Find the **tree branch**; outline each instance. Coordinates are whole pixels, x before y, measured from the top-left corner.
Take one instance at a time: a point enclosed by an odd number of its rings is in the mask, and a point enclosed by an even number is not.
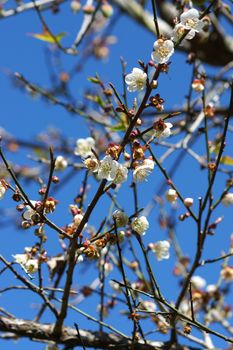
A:
[[[112,349],[116,348],[117,349],[126,350],[130,350],[131,339],[128,340],[120,337],[112,333],[103,333],[101,338],[98,332],[94,332],[86,330],[79,329],[79,337],[75,328],[67,327],[63,327],[60,336],[55,335],[53,331],[54,327],[54,324],[43,324],[25,320],[8,318],[4,316],[0,316],[0,331],[3,332],[12,333],[18,336],[36,340],[46,341],[50,342],[52,341],[60,344],[64,344],[72,347],[85,345],[86,348]],[[134,343],[134,350],[167,350],[167,344],[162,342],[157,342],[153,341],[148,344],[140,343]],[[196,348],[178,345],[172,350],[201,350]]]

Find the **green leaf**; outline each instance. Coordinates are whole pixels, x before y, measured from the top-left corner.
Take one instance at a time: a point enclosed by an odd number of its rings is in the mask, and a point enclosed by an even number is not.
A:
[[[88,81],[89,81],[95,84],[99,84],[100,82],[99,78],[97,77],[88,77]]]
[[[220,162],[225,165],[233,166],[233,158],[227,155],[222,157],[221,158]]]
[[[110,126],[110,131],[116,132],[121,131],[125,131],[127,129],[126,125],[122,122],[121,122],[117,124],[111,127]]]
[[[56,35],[52,35],[47,31],[42,32],[44,33],[31,33],[28,35],[32,36],[32,37],[42,41],[51,43],[56,44],[58,42],[60,42],[63,37],[67,35],[67,33],[63,32],[60,33]]]

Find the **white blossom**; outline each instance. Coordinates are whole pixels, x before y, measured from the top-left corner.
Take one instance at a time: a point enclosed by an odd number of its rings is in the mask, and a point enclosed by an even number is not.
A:
[[[131,224],[132,229],[140,235],[144,235],[146,232],[144,231],[148,230],[149,226],[149,223],[146,217],[145,216],[142,216],[134,218]]]
[[[68,164],[68,163],[67,159],[60,155],[56,157],[55,164],[55,170],[61,170],[61,171],[67,168]]]
[[[170,243],[166,240],[162,241],[159,241],[155,243],[153,248],[152,250],[155,254],[158,261],[160,261],[164,259],[169,259],[170,255],[169,251],[170,245]]]
[[[92,150],[95,146],[95,140],[91,137],[89,137],[85,139],[81,138],[76,141],[76,147],[74,151],[74,154],[80,156],[84,158],[86,158],[89,156],[93,155]]]
[[[121,292],[121,288],[120,284],[117,283],[112,280],[110,280],[109,283],[110,286],[115,292],[120,293]]]
[[[29,259],[23,266],[25,269],[27,273],[32,274],[37,272],[39,267],[38,260],[36,259]]]
[[[155,312],[156,310],[156,304],[152,301],[148,300],[145,300],[141,301],[139,305],[140,307],[140,309],[145,310],[151,312]]]
[[[4,187],[1,181],[0,182],[0,200],[3,199],[3,198],[5,194],[6,190],[5,185]]]
[[[216,292],[218,288],[217,287],[217,286],[213,284],[210,284],[206,286],[206,292],[212,294]]]
[[[71,9],[73,13],[75,13],[79,12],[80,8],[81,10],[81,5],[80,1],[76,0],[72,0],[70,4]]]
[[[27,205],[25,206],[26,210],[23,214],[23,218],[26,220],[31,220],[32,216],[37,213],[36,212],[36,211],[31,208],[31,206]],[[38,201],[30,200],[31,204],[35,207],[37,202]]]
[[[126,181],[127,180],[128,170],[126,167],[121,164],[117,163],[117,168],[115,177],[113,181],[115,184],[119,184]]]
[[[144,89],[146,85],[147,79],[147,74],[142,70],[139,68],[133,68],[132,72],[131,73],[126,75],[125,80],[126,84],[128,85],[127,89],[131,92],[140,91]]]
[[[200,20],[199,19],[199,11],[193,8],[189,10],[182,13],[180,17],[180,23],[176,24],[174,28],[173,33],[172,40],[177,41],[183,36],[186,31],[187,33],[184,39],[190,40],[194,38],[195,34],[199,32],[203,27],[204,26],[204,22]]]
[[[84,261],[84,259],[83,255],[78,255],[77,260],[76,258],[76,263],[79,263]]]
[[[76,214],[73,219],[74,224],[78,226],[79,226],[79,225],[81,222],[83,218],[83,215],[81,214]]]
[[[12,256],[14,257],[16,263],[20,264],[21,266],[27,273],[32,274],[38,271],[39,264],[37,259],[33,259],[29,258],[29,255],[25,254],[17,254]]]
[[[170,130],[173,126],[173,124],[169,123],[164,123],[163,125],[163,129],[161,130],[157,129],[156,131],[156,128],[153,136],[159,139],[162,138],[166,138],[170,136],[171,134],[171,130]]]
[[[177,41],[183,36],[186,31],[186,29],[182,23],[177,23],[179,24],[176,24],[173,30],[173,33],[172,40]],[[185,39],[190,40],[195,36],[195,31],[193,30],[191,30],[186,34]]]
[[[202,289],[206,286],[206,282],[205,279],[200,276],[196,275],[195,275],[191,277],[191,281],[194,288],[198,289]]]
[[[194,79],[194,81],[192,83],[192,87],[195,92],[200,92],[204,91],[205,87],[205,81],[202,77],[201,79]]]
[[[15,262],[21,265],[23,265],[27,262],[28,258],[27,254],[16,254],[14,255],[13,256],[14,260],[15,258]]]
[[[112,215],[116,223],[116,226],[119,227],[123,227],[127,225],[129,219],[127,215],[123,212],[125,211],[119,210],[115,210]]]
[[[154,161],[150,159],[145,159],[142,164],[137,166],[133,172],[133,177],[135,182],[142,182],[146,180],[147,178],[151,173],[154,168]]]
[[[159,39],[158,40],[154,42],[154,47],[153,45],[154,50],[151,55],[152,59],[153,60],[157,63],[162,64],[167,62],[170,58],[174,52],[174,45],[172,41],[171,40],[167,40]]]
[[[193,8],[189,10],[182,13],[180,17],[180,22],[183,26],[185,29],[190,30],[189,33],[189,38],[186,39],[192,39],[195,35],[198,32],[203,28],[204,24],[204,22],[200,20],[199,19],[199,11]]]
[[[109,181],[113,181],[115,178],[117,173],[118,167],[118,162],[112,159],[111,156],[108,155],[103,158],[104,159],[100,161],[100,165],[98,171],[98,178],[101,179],[105,179]]]
[[[173,189],[169,189],[166,193],[166,199],[171,203],[175,203],[177,199],[178,196],[176,191]]]
[[[88,159],[85,159],[83,163],[84,163],[88,170],[89,170],[95,173],[96,172],[99,170],[99,162],[97,158],[93,155],[92,156],[87,158]]]
[[[225,207],[229,206],[233,204],[233,193],[229,192],[230,193],[225,194],[223,198],[222,199],[222,203]]]

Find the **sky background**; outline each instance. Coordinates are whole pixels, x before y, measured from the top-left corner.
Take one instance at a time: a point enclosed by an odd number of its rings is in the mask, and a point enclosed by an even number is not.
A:
[[[89,133],[81,118],[77,116],[70,116],[65,110],[58,106],[54,106],[39,99],[34,99],[14,87],[8,73],[13,72],[19,72],[28,80],[45,88],[50,88],[50,83],[45,52],[49,48],[46,44],[31,37],[28,33],[41,33],[41,24],[36,14],[31,11],[6,19],[0,20],[0,45],[1,49],[0,64],[0,89],[1,93],[0,126],[18,139],[34,140],[36,135],[50,127],[56,127],[64,136],[68,137],[71,141],[81,137],[88,137]],[[117,43],[111,46],[110,55],[105,61],[99,61],[93,58],[88,61],[83,71],[76,75],[71,84],[73,96],[78,100],[82,94],[84,87],[88,86],[87,78],[97,72],[106,83],[112,81],[117,88],[122,89],[120,55],[127,61],[127,73],[137,66],[137,59],[149,61],[155,37],[121,14],[121,18],[116,24],[112,34],[118,37]],[[166,101],[166,107],[178,108],[183,105],[191,77],[191,68],[186,63],[186,55],[177,52],[173,58],[170,70],[167,75],[163,74],[159,82],[159,92]],[[197,197],[202,195],[206,185],[206,178],[200,170],[199,166],[191,157],[186,157],[174,179],[184,196],[193,197],[195,201],[194,211],[197,208]],[[66,47],[71,43],[80,25],[82,19],[81,15],[72,15],[70,10],[69,1],[61,6],[61,13],[54,15],[48,12],[43,15],[54,33],[67,32],[67,36],[62,42]],[[12,224],[1,228],[0,242],[1,252],[8,261],[12,259],[12,254],[21,253],[24,247],[32,245],[36,240],[31,230],[25,231],[16,231]],[[7,292],[0,297],[1,304],[18,317],[25,317],[32,318],[38,305],[39,299],[31,293],[20,292]],[[232,208],[226,208],[224,212],[224,221],[214,238],[210,237],[207,241],[207,250],[203,256],[211,258],[218,256],[222,250],[226,250],[229,246],[229,236],[233,232],[232,217]],[[172,252],[171,260],[162,262],[154,266],[159,281],[167,299],[173,300],[177,292],[178,281],[171,274],[174,257]],[[82,177],[78,174],[63,190],[57,192],[57,197],[60,201],[55,218],[58,225],[63,225],[69,214],[67,208],[74,198],[74,189],[78,191]],[[145,207],[152,194],[157,192],[163,182],[163,177],[156,168],[155,173],[148,183],[140,185],[139,191],[140,207]],[[186,254],[192,254],[195,247],[195,231],[190,221],[182,224],[178,231],[178,236],[182,241],[183,249]],[[0,346],[7,350],[44,349],[44,345],[40,343],[31,344],[26,340],[21,340],[14,342],[7,342],[0,340]],[[156,224],[159,209],[155,208],[152,212],[150,218],[151,228],[150,233],[145,239],[146,243],[166,238],[166,233],[157,229]],[[133,196],[124,184],[118,198],[129,214],[133,211]],[[8,160],[14,160],[18,164],[29,164],[35,166],[34,162],[28,159],[29,150],[21,150],[18,155],[7,154]],[[77,313],[72,313],[68,325],[72,325],[74,321],[81,324],[83,328],[96,328]],[[78,60],[79,56],[75,57],[61,54],[62,63],[68,72]],[[208,283],[216,283],[216,278],[211,267],[197,271],[200,275],[208,279]],[[110,204],[110,200],[98,206],[92,220],[100,222],[100,217]],[[84,302],[79,306],[85,311],[95,311],[97,302],[93,298]],[[57,240],[49,237],[47,244],[47,250],[60,250]],[[11,273],[2,275],[0,287],[7,286],[12,279]],[[0,209],[13,207],[9,194],[5,200],[0,202]],[[217,182],[216,193],[220,194],[225,185],[225,177],[221,177]],[[85,284],[91,283],[94,277],[91,266],[85,275]],[[172,156],[165,162],[165,166],[170,170],[175,166],[176,157]],[[31,199],[36,195],[35,185],[27,184],[27,190]],[[204,149],[204,141],[193,146],[201,154]],[[223,215],[223,207],[220,206],[213,218]],[[117,325],[120,321],[110,316],[108,322]],[[46,313],[41,321],[52,322]],[[205,66],[210,73],[216,72],[216,68]],[[232,145],[229,140],[228,146],[229,153]],[[222,99],[227,104],[227,94]],[[215,272],[221,265],[215,264]],[[80,277],[84,271],[80,268]],[[217,346],[220,341],[215,339]],[[92,188],[89,199],[92,197]],[[56,234],[50,231],[51,236]],[[77,285],[84,282],[80,280]],[[170,141],[175,143],[177,139]],[[128,322],[127,317],[123,321]],[[179,206],[178,211],[182,211]]]

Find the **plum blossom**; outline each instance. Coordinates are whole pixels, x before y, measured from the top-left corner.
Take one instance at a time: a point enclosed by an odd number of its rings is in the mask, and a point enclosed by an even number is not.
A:
[[[170,245],[169,241],[165,240],[161,241],[159,241],[153,245],[152,250],[155,254],[158,261],[160,261],[164,259],[169,259],[170,255],[169,251]]]
[[[186,28],[184,29],[190,30],[189,34],[191,35],[190,32],[193,34],[193,38],[194,37],[196,33],[200,31],[203,27],[204,26],[204,22],[199,19],[199,11],[193,8],[189,10],[182,13],[180,17],[180,20],[181,24]]]
[[[118,227],[123,227],[127,225],[129,219],[127,215],[123,212],[125,211],[119,210],[115,210],[112,215],[114,220],[115,220],[117,228]]]
[[[223,267],[220,274],[221,278],[226,282],[232,282],[233,280],[233,266],[231,266],[227,265]]]
[[[55,170],[59,170],[61,171],[67,168],[68,164],[68,163],[67,159],[60,155],[56,157],[55,164]]]
[[[128,170],[126,167],[121,164],[117,163],[117,166],[116,175],[113,181],[116,184],[121,184],[121,183],[126,181],[127,180]]]
[[[1,181],[0,182],[0,200],[3,199],[4,195],[5,195],[6,189],[4,185],[3,185]]]
[[[150,159],[145,159],[141,165],[137,166],[133,172],[133,177],[135,182],[142,182],[146,180],[147,178],[151,173],[154,168],[154,161]]]
[[[118,162],[114,160],[113,160],[111,156],[105,156],[100,162],[99,168],[98,171],[98,178],[101,179],[105,179],[109,181],[113,181],[115,178],[117,173],[118,167]]]
[[[180,39],[187,30],[189,31],[185,37],[185,39],[189,40],[193,39],[196,34],[197,33],[203,28],[204,24],[204,22],[199,19],[199,11],[193,8],[189,10],[182,13],[180,17],[180,23],[176,24],[176,25],[173,31],[173,37],[172,39],[176,41]]]
[[[72,0],[70,4],[70,5],[72,12],[76,14],[81,8],[81,4],[79,0]]]
[[[145,216],[142,216],[134,218],[131,224],[132,229],[140,235],[145,235],[146,231],[149,227],[149,223],[146,217]]]
[[[166,193],[166,200],[167,198],[168,202],[173,203],[175,203],[178,197],[178,196],[177,192],[173,189],[169,189]]]
[[[83,163],[84,163],[88,170],[92,171],[94,173],[98,171],[99,167],[99,162],[97,158],[93,155],[94,156],[89,157],[86,159],[85,159]]]
[[[157,63],[162,64],[166,63],[170,58],[174,52],[174,45],[172,41],[171,40],[167,40],[159,39],[158,40],[154,42],[154,47],[153,45],[154,50],[151,55],[152,60],[153,60]]]
[[[105,179],[109,181],[111,181],[116,184],[121,184],[121,183],[126,181],[127,180],[128,170],[126,167],[119,163],[115,160],[113,160],[111,156],[107,155],[100,162],[97,175],[99,179]]]
[[[188,197],[184,199],[184,205],[187,207],[191,207],[192,206],[194,201],[193,198]]]
[[[36,214],[36,211],[31,208],[31,206],[27,205],[25,206],[26,210],[23,214],[23,218],[26,220],[31,220],[33,215]],[[37,201],[32,200],[30,201],[33,206],[35,207],[37,203]]]
[[[140,91],[144,89],[146,85],[147,79],[147,74],[142,70],[139,68],[133,68],[132,72],[131,73],[126,75],[125,80],[126,84],[128,85],[127,89],[131,92]]]
[[[144,300],[142,301],[141,301],[139,305],[140,307],[140,309],[145,310],[151,312],[156,312],[156,304],[152,301],[148,300]]]
[[[16,263],[20,264],[22,268],[26,271],[26,273],[32,274],[38,271],[39,264],[37,259],[31,259],[28,254],[17,254],[12,256],[14,257]]]
[[[194,79],[193,83],[192,81],[192,86],[193,90],[197,92],[201,92],[204,91],[205,87],[205,79],[203,78],[199,78],[201,79]]]
[[[198,289],[202,289],[206,286],[206,282],[205,279],[200,276],[196,275],[194,275],[193,277],[192,275],[191,281],[194,288]]]
[[[233,193],[229,192],[230,193],[225,194],[223,198],[222,199],[222,203],[225,207],[229,206],[233,204]]]
[[[39,267],[38,260],[36,259],[30,259],[25,263],[24,267],[27,273],[32,274],[33,274],[37,272]]]
[[[93,155],[92,150],[95,146],[95,140],[91,137],[89,137],[85,139],[81,138],[76,141],[76,147],[74,151],[74,154],[81,157],[86,158],[89,156]]]
[[[120,284],[117,284],[119,283],[112,281],[114,280],[110,280],[109,283],[110,286],[115,292],[120,293],[121,292],[121,288]]]
[[[171,134],[171,128],[174,126],[170,123],[166,123],[161,119],[153,123],[153,128],[155,131],[153,136],[160,139],[161,138],[166,138],[170,136]]]

